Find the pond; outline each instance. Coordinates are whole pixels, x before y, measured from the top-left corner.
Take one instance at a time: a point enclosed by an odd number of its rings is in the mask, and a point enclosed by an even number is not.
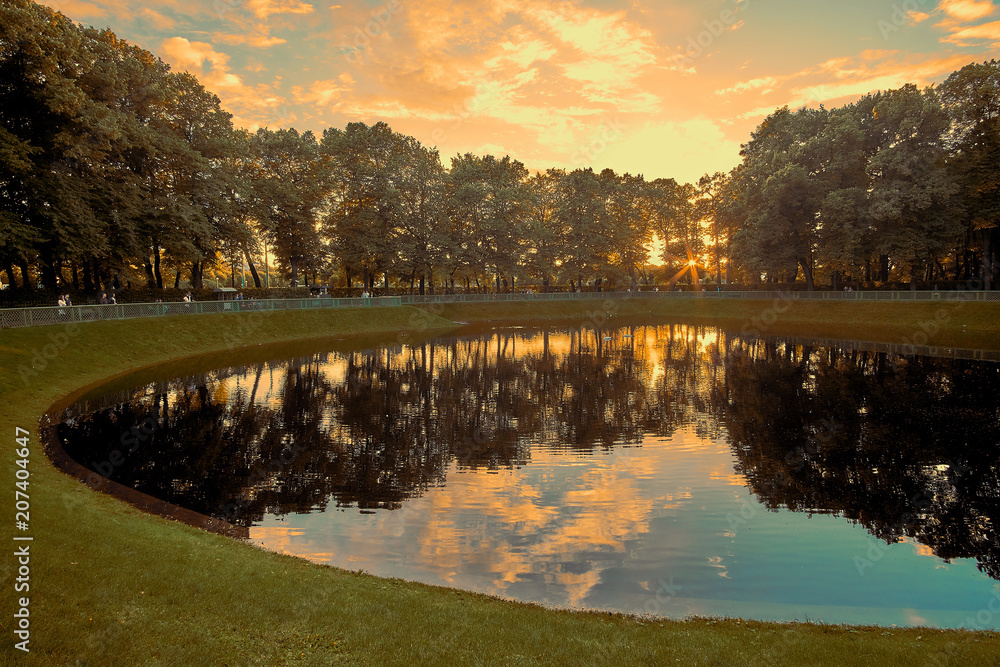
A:
[[[755,340],[707,327],[650,324],[609,329],[506,329],[377,348],[314,352],[161,380],[78,403],[61,414],[56,433],[68,454],[92,470],[152,496],[247,528],[250,541],[334,566],[567,608],[604,609],[672,617],[699,615],[838,623],[1000,628],[1000,364],[990,361],[895,355],[858,346],[775,339]]]

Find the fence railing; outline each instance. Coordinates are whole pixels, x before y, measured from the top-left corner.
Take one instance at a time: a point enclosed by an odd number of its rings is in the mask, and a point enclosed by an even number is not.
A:
[[[632,298],[780,300],[921,301],[981,301],[1000,302],[1000,291],[858,291],[854,292],[744,291],[674,291],[535,293],[412,295],[360,298],[313,297],[309,298],[209,301],[187,303],[175,302],[41,307],[0,309],[0,329],[96,321],[226,312],[248,312],[358,307],[386,307],[438,303],[535,301],[627,299]]]

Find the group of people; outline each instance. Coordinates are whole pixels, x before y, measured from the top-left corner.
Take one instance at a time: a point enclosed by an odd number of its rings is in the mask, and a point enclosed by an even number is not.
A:
[[[60,294],[57,300],[57,306],[61,307],[73,305],[69,293],[64,294]],[[102,292],[100,297],[98,303],[103,305],[108,304],[116,304],[114,293],[109,296],[106,292]]]

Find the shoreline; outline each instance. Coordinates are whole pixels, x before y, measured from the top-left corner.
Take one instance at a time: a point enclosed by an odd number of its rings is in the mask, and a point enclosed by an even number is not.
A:
[[[8,432],[31,431],[32,633],[27,663],[132,661],[138,665],[187,659],[196,663],[328,664],[334,660],[354,663],[450,663],[521,657],[527,662],[776,662],[862,664],[874,660],[943,660],[969,664],[988,659],[1000,644],[1000,632],[773,623],[737,619],[659,619],[551,609],[321,566],[267,551],[146,513],[98,492],[60,472],[37,446],[39,420],[48,410],[114,379],[168,362],[182,366],[198,354],[230,359],[266,343],[290,343],[349,336],[376,339],[377,344],[429,335],[456,327],[455,322],[605,325],[618,318],[675,316],[689,324],[727,325],[739,331],[775,306],[765,302],[699,302],[664,310],[640,299],[623,303],[614,313],[592,303],[435,304],[419,310],[411,307],[352,311],[285,311],[240,321],[246,313],[87,323],[71,334],[60,326],[0,331],[0,421]],[[976,349],[1000,349],[1000,304],[966,304],[946,319],[934,318],[941,304],[905,303],[891,313],[885,305],[860,302],[801,304],[775,314],[765,334],[794,335],[808,326],[811,335],[835,338],[842,332],[862,331],[890,342],[925,331],[923,325],[938,322],[930,341],[991,344]],[[34,374],[18,374],[37,352],[45,362]],[[824,312],[798,306],[877,306]],[[10,477],[15,469],[13,451],[7,456]],[[13,502],[5,507],[13,525]]]

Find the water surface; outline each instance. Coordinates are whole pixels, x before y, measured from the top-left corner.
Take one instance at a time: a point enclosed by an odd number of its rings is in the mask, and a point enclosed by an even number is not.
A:
[[[697,613],[764,619],[984,628],[1000,628],[1000,546],[995,523],[1000,515],[1000,365],[993,362],[895,355],[840,346],[742,339],[711,328],[669,325],[603,330],[509,330],[371,350],[325,352],[170,379],[69,408],[58,431],[70,456],[113,479],[164,500],[249,527],[251,539],[271,548],[341,567],[564,607],[597,608],[679,617]]]

